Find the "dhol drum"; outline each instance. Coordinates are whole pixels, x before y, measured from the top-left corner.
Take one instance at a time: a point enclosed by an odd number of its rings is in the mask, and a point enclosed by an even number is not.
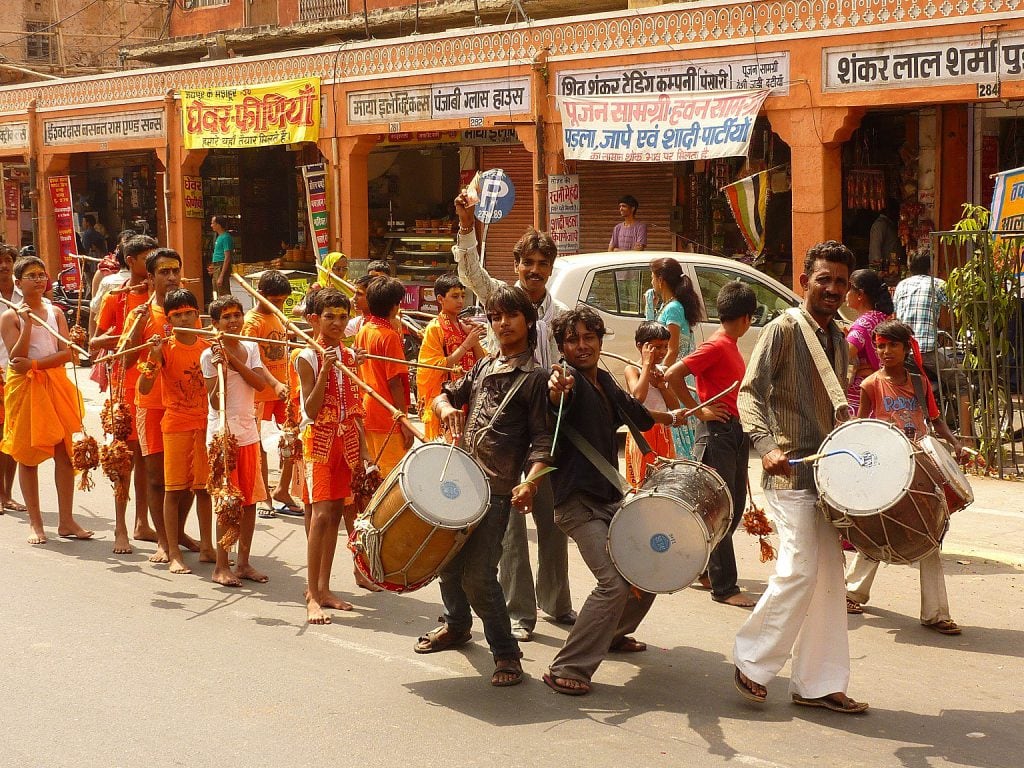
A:
[[[960,511],[970,505],[974,500],[973,491],[968,479],[943,443],[934,437],[930,435],[922,438],[919,442],[919,446],[935,465],[940,475],[940,481],[950,514]]]
[[[679,460],[653,472],[639,491],[623,504],[610,523],[608,534],[608,549],[613,562],[623,578],[638,588],[651,593],[673,593],[692,584],[706,568],[712,551],[728,532],[732,516],[732,497],[723,479],[710,467],[688,460]]]
[[[469,454],[462,450],[440,442],[431,442],[413,448],[385,479],[355,523],[349,546],[354,553],[356,566],[368,578],[382,588],[396,592],[409,592],[421,588],[435,578],[447,562],[456,555],[486,512],[490,499],[489,485],[481,468]]]
[[[873,560],[889,563],[912,563],[920,560],[938,548],[947,529],[949,517],[936,465],[896,427],[885,421],[870,419],[859,419],[841,425],[832,431],[821,444],[819,453],[824,455],[815,462],[814,475],[822,508],[826,515],[858,551]]]

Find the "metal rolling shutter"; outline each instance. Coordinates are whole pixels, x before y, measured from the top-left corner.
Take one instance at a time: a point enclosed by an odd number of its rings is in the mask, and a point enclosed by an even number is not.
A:
[[[533,155],[522,145],[482,147],[480,170],[500,168],[509,176],[515,188],[515,203],[509,216],[500,222],[491,225],[488,230],[484,265],[493,277],[513,283],[517,278],[513,267],[512,248],[534,220],[533,165]]]
[[[581,253],[606,251],[614,226],[622,221],[618,214],[618,199],[625,194],[632,194],[640,202],[637,218],[648,225],[648,250],[678,251],[670,226],[671,212],[676,200],[676,181],[671,163],[626,163],[587,161],[577,161],[576,170],[580,177],[581,217]]]

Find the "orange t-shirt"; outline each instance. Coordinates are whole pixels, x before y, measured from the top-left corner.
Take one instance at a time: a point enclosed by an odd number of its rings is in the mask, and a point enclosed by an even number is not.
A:
[[[124,334],[126,319],[130,312],[148,301],[149,297],[148,291],[144,292],[127,291],[119,294],[113,294],[109,293],[103,297],[97,321],[97,332],[101,334]],[[134,403],[139,373],[133,365],[125,373],[124,389],[126,402]],[[121,369],[122,365],[117,365],[117,370]],[[115,381],[117,375],[115,371]]]
[[[205,381],[200,364],[200,356],[209,345],[204,339],[198,339],[190,345],[172,338],[163,348],[163,364],[160,371],[162,405],[165,411],[161,421],[161,428],[164,433],[181,432],[206,429],[209,406]]]
[[[399,359],[405,359],[401,338],[387,320],[368,315],[356,336],[355,346],[365,349],[367,353]],[[397,376],[401,377],[408,398],[408,368],[407,364],[376,360],[367,360],[360,368],[361,376],[366,383],[386,400],[393,403],[388,381]],[[387,410],[368,394],[364,394],[363,402],[366,413],[364,424],[366,430],[379,433],[386,433],[392,428],[393,418]]]
[[[287,340],[287,334],[284,324],[276,315],[259,313],[255,308],[246,313],[241,334],[247,336]],[[288,384],[288,348],[283,344],[271,344],[259,343],[260,356],[266,370],[279,382]],[[255,402],[273,401],[278,399],[272,387],[266,387],[255,395]]]
[[[155,302],[151,305],[148,323],[139,338],[139,344],[157,335],[167,338],[172,338],[172,326],[168,321],[163,307],[159,306]],[[153,409],[163,409],[162,390],[162,377],[156,376],[152,390],[146,395],[136,392],[135,406]],[[131,326],[134,318],[130,316],[126,323],[126,333]],[[143,362],[147,359],[147,355],[141,355],[137,364]],[[194,328],[200,328],[201,324],[197,318]]]

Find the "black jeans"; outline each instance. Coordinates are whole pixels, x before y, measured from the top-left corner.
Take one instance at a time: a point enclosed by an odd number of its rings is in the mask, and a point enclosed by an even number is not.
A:
[[[695,458],[718,472],[728,487],[733,499],[733,517],[727,534],[711,553],[708,568],[708,576],[712,586],[712,594],[715,599],[722,600],[740,592],[737,582],[738,575],[732,537],[741,520],[746,505],[748,462],[749,454],[747,437],[739,421],[734,418],[727,422],[699,422],[696,433]]]

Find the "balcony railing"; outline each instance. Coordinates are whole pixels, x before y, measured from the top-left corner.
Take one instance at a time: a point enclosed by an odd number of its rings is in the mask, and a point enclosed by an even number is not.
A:
[[[299,0],[299,7],[300,21],[318,21],[338,18],[348,15],[348,0]]]

